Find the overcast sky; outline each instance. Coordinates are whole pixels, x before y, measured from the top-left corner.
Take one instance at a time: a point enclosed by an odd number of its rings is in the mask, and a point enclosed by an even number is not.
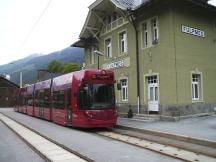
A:
[[[36,53],[40,53],[47,54],[56,51],[60,50],[69,46],[73,43],[78,40],[80,32],[82,28],[86,18],[88,11],[88,6],[96,0],[0,0],[0,65],[5,64],[32,54]],[[216,5],[216,0],[212,0],[212,4]]]
[[[95,1],[93,0],[0,0],[0,65],[22,58],[31,54],[38,53],[43,53],[45,54],[60,50],[69,46],[73,43],[79,38],[79,34],[82,28],[86,18],[88,11],[88,6]],[[44,14],[42,15],[43,12],[48,5],[48,7]],[[39,23],[38,21],[41,16]]]

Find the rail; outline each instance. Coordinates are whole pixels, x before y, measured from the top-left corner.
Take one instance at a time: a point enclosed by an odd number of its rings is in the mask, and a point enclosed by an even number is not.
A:
[[[140,137],[143,136],[138,133],[134,133],[132,134],[122,128],[122,130],[117,129],[115,128],[111,128],[113,129],[109,129],[102,131],[95,132],[99,135],[116,140],[133,145],[141,148],[146,149],[165,155],[178,159],[188,162],[216,162],[216,153],[214,148],[209,152],[204,153],[200,152],[203,151],[203,148],[200,149],[201,151],[194,149],[194,151],[190,151],[190,148],[185,148],[181,146],[180,148],[179,143],[175,145],[169,144],[168,143],[164,144],[158,141],[150,140],[145,139],[145,137]],[[156,136],[150,135],[152,140]]]

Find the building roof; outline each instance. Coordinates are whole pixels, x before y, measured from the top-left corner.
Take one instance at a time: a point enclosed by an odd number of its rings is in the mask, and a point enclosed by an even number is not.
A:
[[[97,0],[89,6],[89,12],[88,14],[84,25],[79,36],[80,40],[76,42],[72,45],[70,46],[80,47],[84,47],[87,39],[91,37],[95,37],[97,40],[97,35],[99,32],[103,23],[103,17],[112,10],[116,11],[116,7],[124,12],[128,10],[135,11],[137,11],[146,6],[152,2],[154,2],[157,0]],[[211,5],[207,3],[209,1],[207,0],[184,0],[190,2],[198,6],[205,8],[214,12],[216,12],[216,7]]]
[[[135,10],[137,8],[141,5],[147,2],[148,1],[152,1],[150,0],[111,0],[117,7],[123,10],[132,9],[130,10]]]
[[[0,87],[8,87],[19,88],[19,86],[13,82],[9,80],[2,76],[0,76]]]

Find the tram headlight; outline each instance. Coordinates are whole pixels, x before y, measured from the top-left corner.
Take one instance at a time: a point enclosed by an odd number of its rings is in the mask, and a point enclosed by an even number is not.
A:
[[[85,115],[90,118],[93,118],[93,116],[89,111],[85,111]]]

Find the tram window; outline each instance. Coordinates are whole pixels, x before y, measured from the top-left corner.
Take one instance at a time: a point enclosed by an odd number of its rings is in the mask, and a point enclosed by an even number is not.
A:
[[[15,95],[13,98],[14,104],[17,104],[17,97]]]
[[[53,100],[52,98],[53,102],[53,107],[56,108],[58,106],[56,105],[57,99],[57,91],[54,91],[53,94]]]
[[[18,106],[19,104],[19,95],[17,95],[15,100],[17,104]]]
[[[22,105],[23,107],[26,103],[26,98],[23,94]]]
[[[70,106],[71,104],[71,88],[68,88],[67,91],[67,106]]]
[[[20,106],[23,106],[24,105],[24,101],[25,99],[23,95],[20,95],[19,100]]]
[[[85,109],[86,105],[87,105],[91,104],[89,103],[90,101],[89,102],[89,97],[87,97],[88,91],[88,86],[83,84],[78,88],[78,107],[81,109]]]
[[[39,92],[37,90],[35,93],[35,106],[37,106],[38,108],[39,104]]]
[[[78,107],[81,109],[102,109],[111,108],[115,106],[115,102],[114,87],[112,84],[90,84],[88,85],[81,85],[78,89]]]
[[[29,106],[33,106],[33,101],[32,94],[28,94],[27,97],[27,105]]]
[[[39,96],[38,101],[39,99],[38,103],[39,101],[39,107],[43,107],[44,105],[44,90],[39,92]]]
[[[65,93],[64,90],[59,90],[61,91],[54,91],[53,94],[53,104],[54,108],[59,109],[64,109],[65,102],[64,101],[65,97]]]
[[[44,92],[44,107],[49,107],[50,91],[50,89],[46,89]]]

